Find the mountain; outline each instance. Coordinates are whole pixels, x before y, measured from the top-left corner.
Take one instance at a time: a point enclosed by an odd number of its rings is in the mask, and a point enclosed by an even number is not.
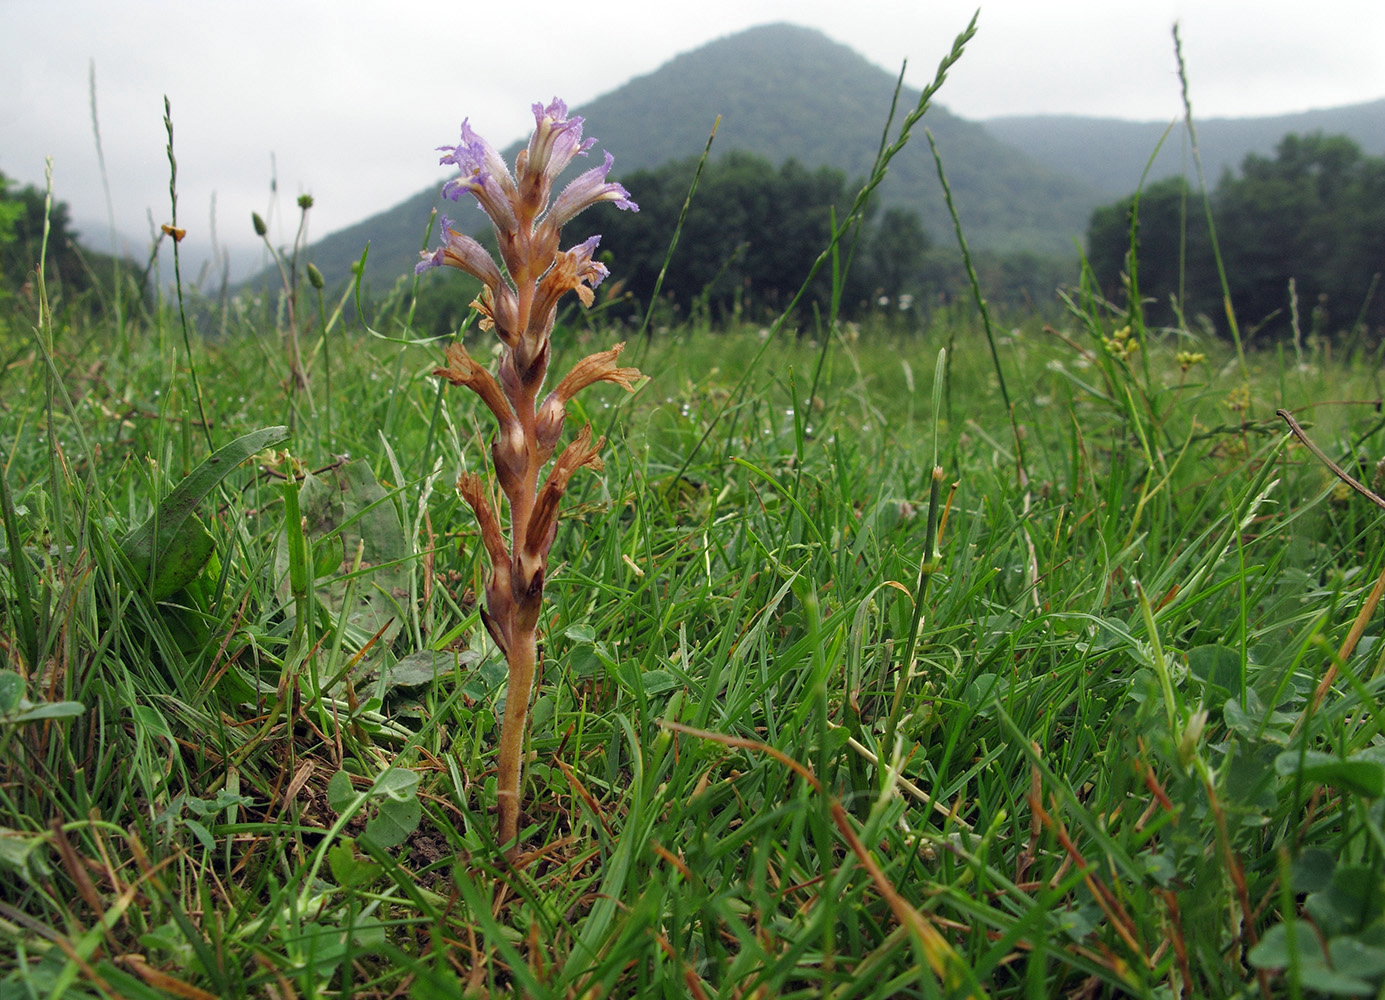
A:
[[[586,134],[600,140],[589,162],[599,163],[602,147],[615,155],[614,176],[700,154],[716,117],[722,116],[712,155],[745,149],[778,164],[791,157],[810,167],[826,165],[844,170],[853,181],[865,177],[879,147],[896,82],[894,76],[815,30],[778,22],[731,35],[684,54],[573,111],[586,119]],[[1132,192],[1168,124],[1066,116],[1004,117],[977,122],[960,119],[935,102],[922,122],[935,136],[964,229],[972,248],[1072,257],[1093,210]],[[475,232],[486,224],[476,207],[440,201],[437,185],[311,246],[310,256],[330,282],[344,281],[369,242],[368,284],[376,293],[389,287],[417,261],[431,209],[436,206]],[[1372,155],[1385,154],[1385,100],[1355,106],[1254,119],[1210,119],[1196,123],[1208,184],[1215,185],[1223,170],[1237,168],[1248,151],[1270,155],[1285,133],[1319,131],[1351,135]],[[950,243],[952,227],[926,138],[921,131],[894,161],[878,195],[884,205],[916,209],[936,243]],[[1159,154],[1151,180],[1192,168],[1185,130],[1175,125]],[[898,117],[914,107],[919,92],[907,89],[900,93]],[[940,53],[952,39],[938,38],[933,48]],[[519,143],[502,153],[512,163]]]
[[[1052,115],[991,118],[981,123],[988,133],[1056,172],[1082,181],[1112,201],[1134,191],[1169,122],[1133,122],[1114,119]],[[1285,134],[1342,134],[1353,138],[1369,156],[1385,155],[1385,99],[1355,105],[1268,117],[1194,119],[1207,184],[1215,185],[1225,170],[1237,170],[1248,153],[1270,156]],[[1180,119],[1171,129],[1150,170],[1149,181],[1195,170],[1188,134]]]
[[[893,97],[895,77],[813,29],[773,23],[728,36],[685,54],[574,111],[586,119],[585,132],[600,140],[590,159],[599,164],[602,147],[616,156],[613,175],[701,154],[716,116],[722,116],[712,155],[744,149],[778,164],[791,157],[810,167],[826,165],[844,170],[852,180],[865,178],[877,151]],[[1085,182],[1058,173],[992,136],[982,125],[963,120],[935,103],[922,122],[935,136],[969,242],[976,248],[1074,256],[1073,238],[1083,234],[1092,207],[1106,199]],[[310,256],[330,281],[344,280],[367,241],[371,244],[367,277],[374,290],[386,288],[416,260],[430,208],[437,204],[464,225],[485,222],[475,207],[438,202],[436,189],[428,189],[369,219],[324,238],[312,247]],[[883,204],[914,207],[936,241],[949,240],[952,228],[926,138],[919,129],[910,145],[896,158],[879,192]],[[905,89],[899,99],[898,119],[915,105],[919,92]],[[511,162],[519,144],[503,153]],[[937,39],[939,52],[952,40]]]

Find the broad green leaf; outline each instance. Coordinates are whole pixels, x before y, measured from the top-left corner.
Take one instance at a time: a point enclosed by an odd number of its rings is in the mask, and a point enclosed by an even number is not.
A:
[[[46,877],[52,872],[44,857],[48,847],[47,838],[43,835],[25,833],[0,826],[0,871],[9,871],[16,872],[28,882],[30,876]]]
[[[460,979],[448,968],[439,963],[434,967],[420,965],[414,968],[411,996],[415,1000],[452,1000],[465,995],[465,989]]]
[[[406,562],[413,551],[390,493],[377,482],[368,461],[355,460],[317,475],[306,474],[297,499],[312,551],[317,600],[336,618],[344,615],[349,626],[347,644],[356,648],[384,629],[375,651],[386,649],[401,626],[400,600],[407,600],[409,577]],[[276,560],[276,572],[283,575],[289,567],[287,548],[283,544]],[[358,549],[361,557],[360,572],[351,577]],[[352,598],[351,607],[344,607],[349,590]],[[378,654],[370,656],[372,665],[379,660]]]
[[[1332,854],[1324,850],[1315,848],[1303,851],[1293,863],[1291,870],[1291,882],[1294,893],[1301,894],[1326,890],[1331,884],[1336,862]]]
[[[213,539],[193,513],[197,505],[221,483],[242,462],[263,449],[282,442],[290,435],[286,426],[274,426],[244,435],[215,452],[175,487],[146,521],[120,541],[120,547],[141,582],[151,582],[151,598],[163,600],[185,587],[200,574],[211,557],[214,547]]]
[[[643,690],[647,696],[653,696],[680,687],[682,682],[679,678],[669,671],[662,669],[656,669],[645,672],[642,677]]]
[[[1341,936],[1330,940],[1328,949],[1333,968],[1338,972],[1367,979],[1375,979],[1385,974],[1385,949],[1365,944],[1354,937]]]
[[[48,719],[71,718],[82,714],[87,710],[82,703],[69,701],[36,704],[9,717],[5,721],[18,724],[27,723]]]
[[[458,665],[470,665],[479,661],[480,653],[474,650],[465,650],[460,652],[429,650],[421,650],[405,656],[392,665],[382,668],[382,679],[386,689],[403,688],[418,688],[431,685],[440,677],[449,677]]]
[[[150,584],[149,569],[151,560],[156,563],[149,593],[155,601],[164,600],[187,586],[199,576],[212,557],[215,546],[213,538],[195,514],[190,514],[180,521],[176,529],[158,526],[159,543],[156,557],[152,543],[146,538],[122,541],[122,550],[130,560],[140,584]]]
[[[421,805],[413,795],[402,801],[392,798],[385,798],[380,801],[378,814],[367,822],[363,836],[377,847],[384,848],[394,847],[403,842],[418,826],[421,819]]]
[[[564,632],[565,637],[577,643],[581,643],[590,644],[595,642],[595,631],[593,627],[587,624],[574,624],[567,627]]]
[[[1330,885],[1322,890],[1309,894],[1304,903],[1305,909],[1327,936],[1358,932],[1379,921],[1385,912],[1385,883],[1380,872],[1370,865],[1339,863],[1334,870]]]
[[[993,673],[983,672],[972,679],[962,697],[963,703],[974,708],[976,716],[989,719],[993,700],[1003,695],[1005,688],[1002,677]]]
[[[143,728],[153,735],[167,740],[171,743],[174,742],[174,735],[163,715],[150,705],[137,705],[132,707],[131,714],[140,724]]]
[[[1229,729],[1256,740],[1264,739],[1281,745],[1288,743],[1291,726],[1295,720],[1287,714],[1267,709],[1260,697],[1254,689],[1247,689],[1244,710],[1238,697],[1228,698],[1223,707],[1223,717]]]
[[[1280,753],[1275,762],[1276,771],[1282,776],[1298,776],[1307,781],[1331,786],[1374,798],[1385,794],[1385,765],[1373,760],[1355,758],[1345,759],[1319,751],[1290,751]]]
[[[378,777],[369,793],[373,796],[384,796],[396,801],[405,801],[414,797],[420,780],[417,772],[404,768],[389,768]]]
[[[328,806],[340,814],[355,802],[357,797],[349,774],[344,771],[338,771],[330,778],[327,788]]]
[[[1234,647],[1218,644],[1196,646],[1188,651],[1188,663],[1191,676],[1209,686],[1220,688],[1228,693],[1239,691],[1241,682],[1241,655]]]
[[[0,670],[0,717],[8,716],[19,707],[23,699],[25,687],[23,680],[16,672],[7,670]]]
[[[1225,769],[1224,792],[1228,799],[1264,816],[1272,811],[1277,800],[1276,791],[1280,783],[1275,773],[1271,747],[1268,751],[1265,744],[1256,745],[1237,740],[1233,754]]]
[[[1340,996],[1357,997],[1372,993],[1373,989],[1370,983],[1358,977],[1342,973],[1329,968],[1324,964],[1311,964],[1301,969],[1298,981],[1299,986],[1323,993]]]
[[[1248,955],[1248,960],[1253,967],[1260,969],[1287,969],[1296,961],[1300,968],[1314,962],[1321,964],[1323,960],[1322,948],[1312,926],[1306,921],[1299,920],[1293,924],[1293,955],[1291,955],[1289,928],[1284,924],[1276,924],[1268,930]]]
[[[200,822],[191,818],[185,817],[182,821],[187,828],[191,830],[203,847],[208,851],[213,851],[215,847],[215,840],[206,826]]]
[[[327,577],[336,572],[342,565],[344,554],[342,547],[337,540],[333,539],[328,542],[313,547],[313,557],[314,577],[319,579]]]

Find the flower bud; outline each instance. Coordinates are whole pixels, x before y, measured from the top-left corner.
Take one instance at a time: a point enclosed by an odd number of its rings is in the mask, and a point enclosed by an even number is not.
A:
[[[323,290],[325,283],[323,276],[315,264],[309,262],[307,265],[307,275],[310,285],[317,290]]]
[[[550,455],[559,438],[566,416],[564,400],[556,393],[550,393],[540,408],[536,420],[536,438],[540,448],[540,455]]]
[[[1191,715],[1180,736],[1177,751],[1179,761],[1182,766],[1187,767],[1191,762],[1196,754],[1197,746],[1204,732],[1209,716],[1208,710],[1200,708]]]
[[[298,197],[297,202],[298,207],[305,211],[313,207],[314,201],[313,197],[309,194],[303,194]]]
[[[527,444],[522,427],[517,421],[511,421],[502,428],[496,442],[495,455],[497,462],[502,462],[517,474],[523,471],[527,462]]]
[[[256,235],[263,238],[267,233],[267,225],[261,216],[257,213],[252,213],[252,218],[254,229]]]

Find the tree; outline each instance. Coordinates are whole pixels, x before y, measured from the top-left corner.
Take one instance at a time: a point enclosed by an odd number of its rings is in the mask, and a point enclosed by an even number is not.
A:
[[[118,270],[116,258],[82,248],[71,225],[68,207],[65,202],[54,202],[49,211],[46,193],[31,186],[12,191],[10,180],[0,173],[0,287],[12,292],[22,290],[35,277],[41,255],[46,263],[45,282],[51,302],[65,297],[70,305],[89,296],[108,300]],[[45,215],[49,221],[46,254],[43,247]]]
[[[885,210],[875,226],[863,262],[863,280],[872,287],[873,294],[895,300],[903,293],[917,294],[920,290],[925,253],[931,248],[931,243],[916,212],[897,207],[892,207]]]
[[[782,309],[799,289],[820,253],[829,245],[834,207],[839,219],[851,202],[844,173],[828,168],[809,169],[790,159],[777,169],[765,159],[743,152],[732,152],[706,166],[660,292],[686,314],[704,310],[715,321],[741,315],[766,318]],[[686,160],[621,178],[642,207],[639,213],[605,220],[601,249],[612,274],[641,302],[648,303],[696,170],[696,160]],[[926,242],[916,218],[910,226],[899,216],[891,216],[893,249],[901,275],[921,254]],[[824,308],[831,297],[831,275],[823,270],[808,291],[804,306]],[[862,287],[850,286],[843,299],[848,308],[868,294]],[[856,262],[858,275],[875,267],[870,249]],[[909,234],[921,242],[916,252],[905,245]],[[862,245],[870,248],[870,231]]]
[[[1309,329],[1308,313],[1328,331],[1344,331],[1359,313],[1373,326],[1385,325],[1385,295],[1366,301],[1376,277],[1385,267],[1385,160],[1368,157],[1348,137],[1287,135],[1271,158],[1252,154],[1244,160],[1239,176],[1227,173],[1210,198],[1231,300],[1243,328],[1261,328],[1267,336],[1284,336],[1291,327],[1289,281],[1293,279],[1299,297],[1301,328]],[[1154,300],[1147,318],[1159,323],[1171,315],[1161,304],[1183,291],[1186,313],[1206,312],[1224,330],[1222,293],[1202,212],[1178,177],[1151,185],[1138,201],[1137,272],[1141,296]],[[1094,212],[1088,229],[1088,257],[1097,280],[1107,294],[1118,293],[1122,274],[1128,273],[1129,216],[1136,203],[1134,196]]]
[[[1094,211],[1087,231],[1087,256],[1099,289],[1112,301],[1122,301],[1131,275],[1131,222],[1135,221],[1134,276],[1141,298],[1146,323],[1157,326],[1175,323],[1178,313],[1194,315],[1218,310],[1221,294],[1199,199],[1182,177],[1169,177],[1150,185],[1141,192]]]

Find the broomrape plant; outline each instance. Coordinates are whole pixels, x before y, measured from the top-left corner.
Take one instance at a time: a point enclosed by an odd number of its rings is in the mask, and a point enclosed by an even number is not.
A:
[[[632,392],[640,371],[616,364],[623,345],[584,358],[539,402],[551,354],[550,337],[559,300],[570,290],[588,307],[608,268],[592,259],[600,238],[595,235],[567,250],[559,250],[561,227],[589,206],[608,200],[622,210],[639,211],[622,185],[606,180],[614,157],[574,178],[549,205],[553,183],[576,156],[585,155],[596,140],[582,138],[582,117],[568,117],[565,103],[555,98],[548,106],[533,104],[536,126],[527,147],[518,153],[513,174],[493,147],[464,121],[458,145],[441,147],[443,164],[456,164],[461,174],[444,185],[443,195],[454,201],[471,193],[495,226],[504,273],[483,246],[442,218],[443,242],[433,253],[423,253],[417,272],[448,264],[476,277],[485,285],[472,306],[481,313],[481,329],[494,329],[505,347],[495,376],[474,361],[459,342],[445,349],[446,364],[434,373],[477,394],[494,415],[498,426],[490,447],[495,480],[508,505],[510,525],[508,547],[497,517],[500,502],[489,479],[468,471],[458,479],[457,490],[474,512],[491,567],[482,613],[483,624],[508,661],[508,686],[499,748],[498,779],[499,841],[512,861],[517,857],[523,738],[537,660],[536,638],[549,552],[555,535],[558,506],[572,475],[583,466],[600,471],[603,437],[593,441],[589,423],[561,452],[540,485],[540,475],[555,451],[571,398],[596,381],[613,382]]]

